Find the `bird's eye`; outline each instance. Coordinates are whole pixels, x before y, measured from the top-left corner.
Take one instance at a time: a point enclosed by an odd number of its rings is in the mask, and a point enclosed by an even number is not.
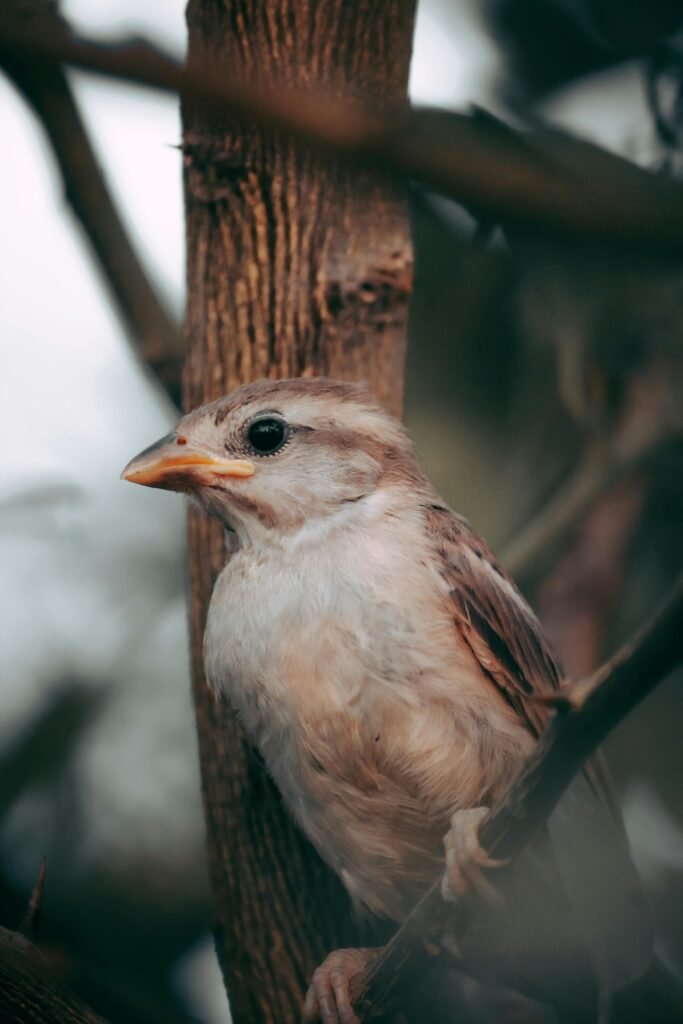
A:
[[[290,430],[288,426],[283,420],[273,417],[266,417],[253,421],[249,426],[247,432],[248,443],[256,454],[265,455],[273,455],[284,446],[289,438]]]

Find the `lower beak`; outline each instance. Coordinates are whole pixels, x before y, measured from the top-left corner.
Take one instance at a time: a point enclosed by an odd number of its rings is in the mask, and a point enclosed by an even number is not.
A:
[[[188,491],[216,483],[219,479],[229,477],[251,477],[255,472],[255,465],[250,460],[221,458],[190,447],[182,436],[173,433],[163,438],[130,461],[121,474],[122,479],[149,487],[181,491]]]

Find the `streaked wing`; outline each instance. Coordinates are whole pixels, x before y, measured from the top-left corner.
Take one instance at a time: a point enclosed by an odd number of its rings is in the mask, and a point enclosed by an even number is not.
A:
[[[536,616],[486,544],[464,519],[445,506],[433,504],[425,507],[426,525],[439,556],[440,571],[449,588],[455,625],[475,656],[484,674],[500,695],[520,716],[534,736],[538,737],[547,726],[552,714],[549,706],[535,700],[536,696],[558,690],[562,677],[561,668],[544,635]],[[586,765],[585,774],[594,790],[610,809],[618,825],[622,828],[622,819],[602,755],[598,753]]]
[[[543,731],[551,717],[548,707],[533,700],[533,696],[557,690],[561,678],[558,664],[532,611],[487,546],[465,521],[444,506],[434,504],[425,507],[426,525],[439,557],[440,572],[448,586],[453,608],[454,623],[475,656],[483,672],[505,702],[512,706],[536,737]]]
[[[557,863],[588,946],[601,987],[609,992],[638,977],[646,969],[651,953],[651,933],[648,913],[641,886],[631,860],[619,810],[613,797],[605,764],[598,753],[586,766],[584,772],[575,778],[548,823]],[[474,654],[485,677],[537,737],[547,726],[551,713],[547,705],[534,701],[533,696],[558,689],[562,673],[534,614],[484,543],[465,521],[443,505],[425,505],[425,520],[452,603],[454,624]]]

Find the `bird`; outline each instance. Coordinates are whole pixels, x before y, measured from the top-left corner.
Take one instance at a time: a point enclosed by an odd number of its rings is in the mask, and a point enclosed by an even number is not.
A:
[[[405,427],[380,407],[362,385],[322,377],[256,381],[185,415],[172,432],[134,458],[121,474],[129,482],[185,493],[224,525],[230,554],[213,590],[203,642],[208,684],[232,705],[249,739],[260,752],[290,812],[323,859],[337,873],[359,911],[402,923],[420,896],[440,878],[445,899],[474,886],[493,901],[492,862],[478,840],[480,824],[529,757],[551,714],[546,697],[560,687],[562,671],[530,606],[475,530],[445,503],[424,475]],[[304,1008],[304,1018],[334,1024],[356,1020],[349,997],[349,972],[358,971],[372,951],[343,951],[316,971]],[[582,783],[581,799],[591,808],[584,821],[609,851],[610,870],[624,875],[639,907],[639,889],[617,813],[596,772]],[[631,975],[644,971],[650,951],[647,937],[623,954]],[[570,852],[578,842],[571,822],[561,831]],[[611,934],[627,930],[618,919],[608,924]]]

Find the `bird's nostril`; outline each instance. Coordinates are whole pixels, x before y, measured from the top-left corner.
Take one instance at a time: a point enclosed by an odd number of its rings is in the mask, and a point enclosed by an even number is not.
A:
[[[176,442],[177,445],[182,446],[187,444],[187,439],[183,436],[178,436]]]

